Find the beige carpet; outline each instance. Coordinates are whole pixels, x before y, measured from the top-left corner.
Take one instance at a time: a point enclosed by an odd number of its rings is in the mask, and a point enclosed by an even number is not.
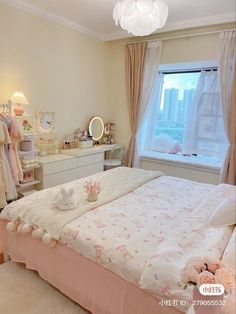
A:
[[[37,272],[26,270],[24,265],[10,262],[4,264],[0,265],[0,313],[3,314],[87,314],[88,312],[84,311],[81,307],[72,301],[52,286],[38,276]]]

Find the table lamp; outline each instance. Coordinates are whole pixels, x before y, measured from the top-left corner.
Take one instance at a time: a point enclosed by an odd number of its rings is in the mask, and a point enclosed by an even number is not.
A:
[[[24,113],[24,108],[21,106],[28,105],[29,105],[29,103],[27,99],[23,93],[21,92],[14,92],[14,93],[11,98],[12,103],[14,106],[14,112],[16,116],[22,116]]]

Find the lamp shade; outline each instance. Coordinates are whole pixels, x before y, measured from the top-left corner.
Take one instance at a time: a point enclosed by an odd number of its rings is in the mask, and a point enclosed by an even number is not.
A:
[[[14,92],[14,93],[11,98],[12,103],[15,105],[29,105],[29,102],[23,93],[24,92]]]
[[[113,15],[116,25],[120,24],[123,29],[136,36],[145,36],[150,34],[158,29],[162,28],[166,23],[168,15],[168,7],[164,1],[165,0],[123,0],[117,2],[114,8]]]

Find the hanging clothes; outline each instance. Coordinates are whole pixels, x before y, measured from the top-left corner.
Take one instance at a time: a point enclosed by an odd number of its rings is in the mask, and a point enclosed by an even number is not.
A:
[[[15,119],[13,117],[12,120],[11,124],[9,124],[8,129],[11,141],[11,142],[8,147],[8,156],[12,175],[15,185],[18,185],[20,181],[21,183],[23,180],[23,172],[21,164],[19,157],[17,146],[17,143],[23,140],[23,136],[20,131],[17,123]]]
[[[6,205],[7,204],[6,199],[6,195],[5,188],[3,180],[2,166],[2,162],[0,160],[0,208],[4,208]],[[4,132],[2,127],[0,125],[0,146],[4,144],[5,136]]]
[[[6,200],[8,201],[12,200],[17,199],[17,192],[15,184],[13,180],[9,163],[5,150],[4,146],[7,145],[11,144],[11,140],[9,134],[8,129],[5,123],[0,120],[1,137],[0,142],[0,157],[2,177],[5,190]]]
[[[7,204],[6,199],[6,195],[5,188],[3,180],[2,171],[2,163],[0,163],[0,209],[4,208]]]

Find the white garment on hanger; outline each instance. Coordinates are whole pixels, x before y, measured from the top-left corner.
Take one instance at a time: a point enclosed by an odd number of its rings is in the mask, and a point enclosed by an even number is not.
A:
[[[2,122],[0,120],[1,135],[3,135],[0,139],[0,158],[2,166],[2,175],[6,196],[6,200],[8,201],[12,200],[17,199],[17,191],[12,176],[11,171],[7,157],[5,152],[4,145],[10,143],[10,139],[6,125]]]

